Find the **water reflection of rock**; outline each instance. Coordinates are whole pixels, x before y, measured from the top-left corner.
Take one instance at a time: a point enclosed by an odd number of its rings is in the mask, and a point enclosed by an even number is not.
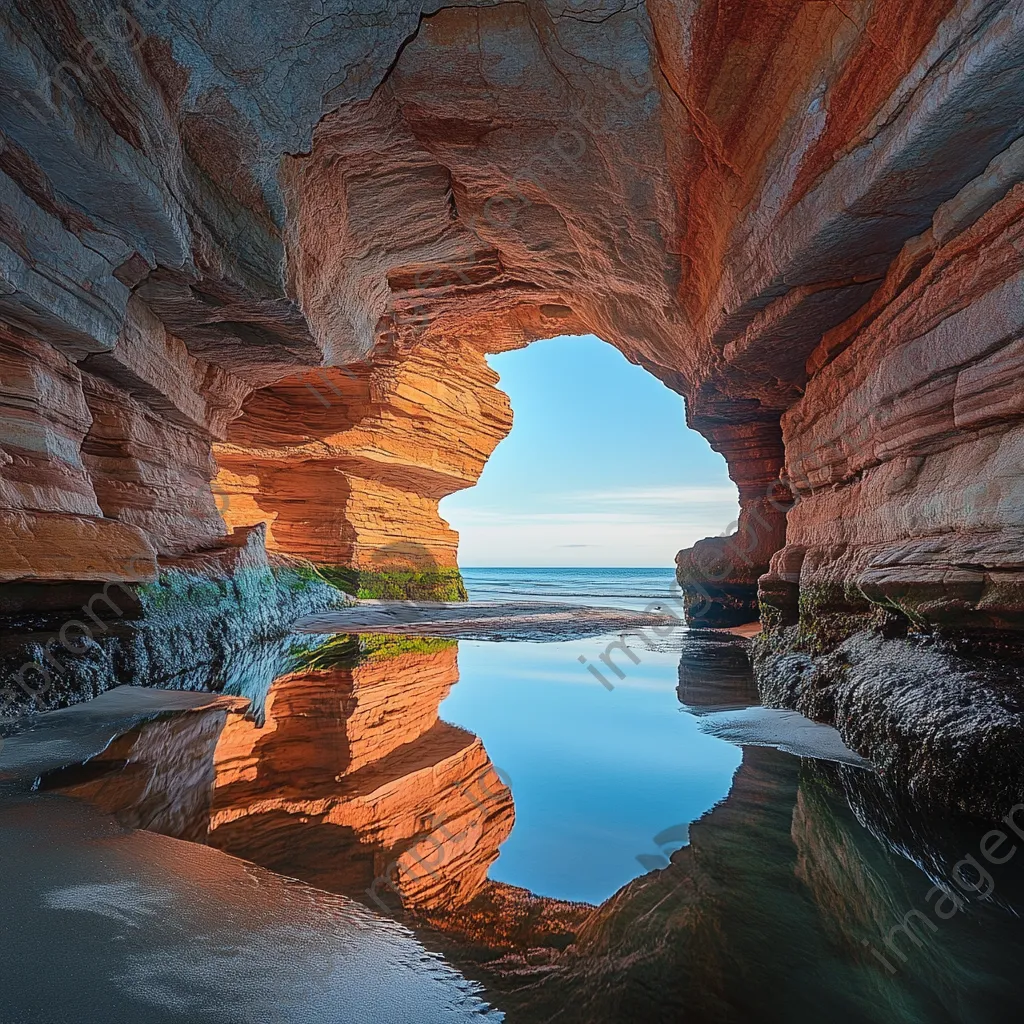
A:
[[[887,789],[874,772],[791,756],[769,748],[747,747],[727,799],[690,828],[690,844],[674,853],[668,866],[630,882],[578,925],[574,943],[540,963],[529,957],[505,957],[486,966],[488,985],[510,1022],[584,1024],[685,1021],[700,1024],[790,1024],[821,1020],[846,1024],[899,1024],[969,1020],[993,1024],[1022,1018],[1024,992],[1012,984],[1024,955],[1024,933],[1013,911],[1024,864],[1009,865],[996,890],[1011,907],[974,901],[966,913],[946,922],[935,918],[925,897],[936,877],[966,851],[979,849],[979,823],[939,821]],[[712,713],[742,705],[754,695],[742,652],[721,637],[684,645],[680,668],[679,698],[696,712]],[[914,910],[932,918],[934,930],[912,913],[910,933],[901,929]]]
[[[870,951],[909,909],[921,906],[928,884],[916,867],[877,844],[811,765],[772,750],[748,748],[727,800],[691,827],[691,844],[673,855],[670,867],[647,874],[619,891],[594,912],[573,945],[540,971],[524,963],[496,965],[492,986],[510,1021],[617,1022],[681,1020],[716,1024],[824,1020],[856,1024],[959,1020],[945,1009],[959,997],[973,998],[983,1012],[972,1020],[996,1022],[1020,1018],[1024,994],[998,990],[997,977],[1014,977],[1008,963],[1024,949],[1016,924],[1009,918],[975,942],[968,966],[961,931],[977,925],[951,922],[919,947],[901,934],[896,937],[908,958],[892,975]]]
[[[579,931],[575,944],[539,970],[523,961],[495,963],[491,985],[510,1021],[594,1023],[678,1021],[736,1024],[824,1020],[853,1024],[960,1021],[958,1006],[972,1006],[971,1021],[997,1024],[1021,1017],[1024,993],[1007,985],[1024,953],[1024,939],[1017,918],[995,908],[937,923],[934,932],[914,918],[919,941],[898,930],[892,937],[906,960],[889,951],[884,939],[910,910],[930,911],[924,897],[932,882],[917,866],[859,824],[837,780],[845,770],[854,780],[873,776],[750,746],[726,800],[691,827],[691,844],[673,854],[669,867],[634,880],[596,910]],[[890,972],[874,953],[877,949],[897,966]]]
[[[757,688],[751,671],[748,641],[725,632],[708,630],[688,632],[681,637],[677,695],[680,702],[696,714],[746,707],[759,703]]]
[[[938,821],[887,789],[873,772],[747,747],[728,798],[690,828],[690,844],[674,853],[668,866],[629,883],[597,909],[545,899],[485,878],[513,821],[512,799],[477,737],[438,720],[438,706],[457,677],[454,644],[407,639],[371,642],[359,652],[344,639],[325,644],[271,686],[258,721],[222,707],[148,723],[114,742],[81,773],[53,772],[44,784],[91,799],[129,823],[192,838],[208,837],[211,844],[306,882],[412,911],[411,922],[443,930],[430,941],[485,982],[511,1023],[555,1020],[583,1024],[677,1021],[748,1024],[826,1019],[846,1024],[959,1021],[994,1024],[1021,1017],[1024,995],[1013,986],[1024,949],[1018,918],[1024,852],[998,872],[996,897],[932,928],[913,919],[919,940],[898,929],[910,912],[930,913],[926,892],[965,853],[979,850],[978,823]],[[711,715],[749,700],[749,675],[733,647],[703,642],[683,653],[679,696],[692,708]]]
[[[214,781],[214,752],[227,719],[241,720],[247,701],[237,698],[211,697],[192,710],[168,712],[130,728],[108,742],[101,733],[99,752],[84,762],[41,771],[36,789],[53,790],[88,801],[103,812],[114,816],[127,828],[144,829],[176,838],[204,842],[207,835]],[[74,710],[87,710],[91,705],[78,705]],[[111,691],[105,699],[120,693]]]
[[[497,1024],[502,1015],[485,1011],[473,985],[415,940],[406,929],[346,898],[311,888],[198,844],[177,842],[149,831],[126,830],[79,801],[22,793],[3,801],[0,854],[4,878],[0,893],[0,957],[4,968],[0,1016],[4,1024],[347,1024],[354,1022],[415,1022],[419,1024]]]
[[[512,798],[477,736],[438,720],[438,705],[458,677],[455,644],[441,641],[404,641],[376,646],[370,653],[354,658],[341,640],[337,659],[323,648],[308,667],[277,679],[267,695],[262,726],[247,718],[228,722],[217,745],[209,843],[222,849],[324,888],[428,911],[457,906],[470,900],[479,890],[515,818]]]

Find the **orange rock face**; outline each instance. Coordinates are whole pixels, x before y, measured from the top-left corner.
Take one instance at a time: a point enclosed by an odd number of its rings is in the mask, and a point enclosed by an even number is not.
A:
[[[209,484],[217,469],[211,454],[211,437],[223,433],[249,389],[232,377],[192,357],[141,302],[131,300],[122,332],[110,350],[77,361],[21,330],[0,327],[0,358],[3,362],[0,409],[5,428],[0,443],[0,515],[7,525],[0,541],[0,580],[18,583],[67,581],[145,581],[155,577],[157,556],[172,557],[221,544],[227,531]]]
[[[321,564],[382,571],[409,562],[413,568],[456,568],[458,537],[438,515],[439,499],[476,481],[488,456],[512,425],[506,397],[494,387],[498,376],[486,365],[482,352],[469,343],[449,346],[442,352],[420,349],[375,360],[372,366],[317,371],[287,378],[254,394],[215,452],[221,470],[214,484],[231,527],[268,521],[268,547]]]
[[[743,505],[737,539],[708,541],[680,555],[680,577],[709,620],[754,615],[758,583],[775,626],[822,601],[855,616],[882,608],[926,625],[1017,629],[1021,606],[1013,554],[1022,528],[1015,495],[1020,247],[1013,228],[1024,167],[1019,149],[1024,13],[1003,0],[860,0],[838,3],[651,0],[647,5],[506,3],[406,9],[366,18],[278,3],[271,34],[258,7],[243,18],[207,0],[186,0],[171,13],[140,4],[116,11],[71,1],[53,18],[40,9],[4,11],[0,178],[0,319],[3,325],[0,461],[0,512],[17,533],[0,551],[0,579],[14,584],[149,578],[160,564],[220,545],[228,527],[268,522],[271,547],[346,572],[454,571],[457,540],[437,515],[438,498],[473,483],[510,420],[483,356],[561,333],[595,332],[685,397],[689,423],[726,457]],[[82,40],[114,42],[86,68],[78,51]]]
[[[82,375],[76,366],[50,347],[13,331],[0,330],[0,413],[3,430],[0,469],[0,582],[73,578],[82,573],[92,580],[151,579],[155,572],[155,552],[150,540],[141,529],[103,517],[82,454],[82,445],[92,421],[82,387]]]

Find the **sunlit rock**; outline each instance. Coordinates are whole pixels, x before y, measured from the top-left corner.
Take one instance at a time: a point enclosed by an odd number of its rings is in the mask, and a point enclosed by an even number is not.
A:
[[[272,12],[193,0],[183,5],[72,3],[5,8],[0,59],[0,424],[0,606],[5,612],[74,611],[101,585],[123,581],[137,597],[182,559],[224,548],[229,527],[266,525],[272,553],[306,558],[305,575],[364,595],[462,598],[454,535],[436,513],[438,499],[474,482],[510,420],[483,356],[558,334],[594,332],[684,396],[689,424],[725,457],[742,505],[736,531],[680,552],[679,575],[693,625],[726,625],[763,616],[765,650],[812,663],[861,631],[1020,634],[1022,622],[1020,452],[1022,122],[1024,11],[1002,0],[726,3],[471,3],[451,7],[277,4]],[[885,743],[902,712],[890,705],[864,744]],[[268,599],[265,614],[285,620],[303,601]],[[239,619],[238,605],[216,603],[216,614]],[[850,743],[856,724],[836,720]]]

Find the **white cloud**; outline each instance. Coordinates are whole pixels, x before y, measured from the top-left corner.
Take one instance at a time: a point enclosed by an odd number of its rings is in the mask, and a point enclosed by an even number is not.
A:
[[[734,484],[718,485],[701,485],[655,488],[625,488],[607,491],[581,492],[574,494],[565,495],[565,499],[574,501],[613,504],[632,504],[684,506],[694,504],[707,504],[736,503],[738,491]]]
[[[543,565],[670,566],[677,551],[704,537],[722,534],[736,518],[737,507],[734,501],[707,504],[668,516],[653,511],[593,512],[544,512],[520,513],[489,509],[467,510],[451,517],[453,527],[460,531],[460,562],[465,565]]]
[[[540,565],[671,566],[676,552],[702,538],[727,533],[738,515],[737,488],[729,484],[670,487],[642,487],[595,491],[540,494],[529,496],[530,508],[484,505],[466,508],[442,506],[442,514],[461,535],[459,561],[464,565],[536,566]]]

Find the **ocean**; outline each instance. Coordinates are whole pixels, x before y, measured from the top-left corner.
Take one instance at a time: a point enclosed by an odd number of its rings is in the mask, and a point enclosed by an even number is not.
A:
[[[673,568],[536,567],[472,567],[461,569],[470,599],[476,601],[536,601],[617,607],[637,611],[659,602],[668,602],[677,611],[681,605]]]

